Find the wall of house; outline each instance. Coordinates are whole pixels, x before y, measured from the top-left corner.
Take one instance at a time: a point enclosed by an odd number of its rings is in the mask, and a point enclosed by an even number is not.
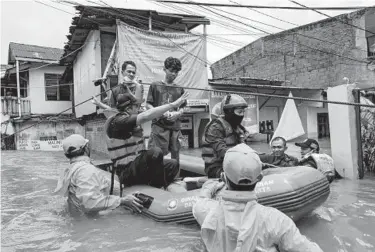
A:
[[[321,108],[307,107],[307,119],[306,123],[307,131],[307,137],[317,139],[318,137],[318,124],[317,117],[318,113],[328,113],[328,107],[326,106],[323,108]]]
[[[21,122],[15,123],[15,128],[16,132],[23,130],[18,134],[16,134],[16,150],[30,150],[53,151],[62,151],[62,140],[72,134],[80,134],[84,136],[84,132],[85,128],[79,124],[76,120],[68,120],[70,121],[42,122],[36,125],[37,121],[33,121]]]
[[[375,72],[372,66],[362,62],[353,61],[347,58],[354,58],[364,62],[367,57],[367,46],[365,32],[333,19],[328,19],[262,38],[244,47],[230,55],[218,61],[211,66],[213,78],[228,77],[249,77],[263,79],[274,79],[289,82],[284,85],[291,86],[314,87],[329,87],[341,85],[344,77],[348,77],[351,83],[356,82],[360,83],[364,86],[372,86],[375,80]],[[354,12],[340,17],[342,21],[365,27],[365,11]]]
[[[48,66],[43,68],[29,71],[29,94],[28,98],[30,99],[31,113],[34,114],[55,114],[67,109],[71,107],[72,104],[71,101],[50,101],[46,99],[45,80],[45,74],[62,74],[66,68],[63,66]],[[69,110],[63,113],[69,115],[73,111]]]
[[[95,87],[93,81],[96,79],[101,78],[101,63],[100,30],[92,30],[89,34],[86,40],[86,46],[82,50],[77,56],[73,66],[74,92],[74,100],[75,104],[77,104],[91,98],[94,94],[95,95],[99,94],[100,90],[99,86]],[[81,105],[76,107],[75,110],[76,116],[77,118],[96,112],[96,107],[90,102],[86,102]]]

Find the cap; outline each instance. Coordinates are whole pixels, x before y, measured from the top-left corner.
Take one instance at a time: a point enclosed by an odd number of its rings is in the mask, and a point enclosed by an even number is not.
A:
[[[319,148],[319,144],[316,140],[312,139],[308,139],[304,140],[305,141],[299,143],[295,143],[295,145],[303,148],[309,148],[319,151],[320,147]]]
[[[136,104],[137,102],[137,101],[133,95],[128,93],[123,93],[125,94],[121,94],[117,95],[117,100],[116,107],[119,108],[123,108],[128,106],[132,104]]]
[[[89,141],[82,136],[78,134],[73,134],[66,138],[62,141],[64,153],[67,154],[71,154],[82,149],[85,145],[86,146]]]
[[[260,181],[262,177],[261,174],[262,167],[262,163],[256,151],[251,148],[243,143],[231,148],[227,150],[224,158],[223,165],[223,169],[226,177],[233,183],[237,185],[252,185]]]

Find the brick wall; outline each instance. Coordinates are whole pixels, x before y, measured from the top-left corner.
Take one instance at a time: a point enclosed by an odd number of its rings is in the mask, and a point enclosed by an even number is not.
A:
[[[214,78],[229,77],[246,77],[287,81],[284,85],[307,87],[328,87],[343,84],[343,77],[348,77],[350,81],[373,85],[375,78],[375,71],[370,69],[366,63],[361,63],[347,58],[353,58],[364,61],[367,57],[367,46],[365,32],[342,23],[334,18],[310,24],[262,38],[250,44],[213,64],[211,68]],[[364,27],[364,18],[365,10],[339,16],[340,20]]]

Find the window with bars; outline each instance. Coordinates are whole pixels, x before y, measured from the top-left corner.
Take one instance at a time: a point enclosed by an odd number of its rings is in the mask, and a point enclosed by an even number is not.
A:
[[[375,57],[375,35],[372,36],[368,37],[367,38],[368,52],[368,56],[371,57]]]
[[[46,72],[45,77],[45,82],[46,100],[51,101],[70,101],[71,99],[71,89],[70,85],[60,83],[61,74],[47,74]]]

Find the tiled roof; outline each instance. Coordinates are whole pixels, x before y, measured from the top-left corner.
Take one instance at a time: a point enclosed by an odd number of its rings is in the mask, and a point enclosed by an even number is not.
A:
[[[22,58],[26,58],[43,61],[59,61],[64,51],[63,49],[46,47],[41,46],[21,44],[12,42],[9,45],[8,64],[14,64],[16,60],[15,58],[17,57]]]

